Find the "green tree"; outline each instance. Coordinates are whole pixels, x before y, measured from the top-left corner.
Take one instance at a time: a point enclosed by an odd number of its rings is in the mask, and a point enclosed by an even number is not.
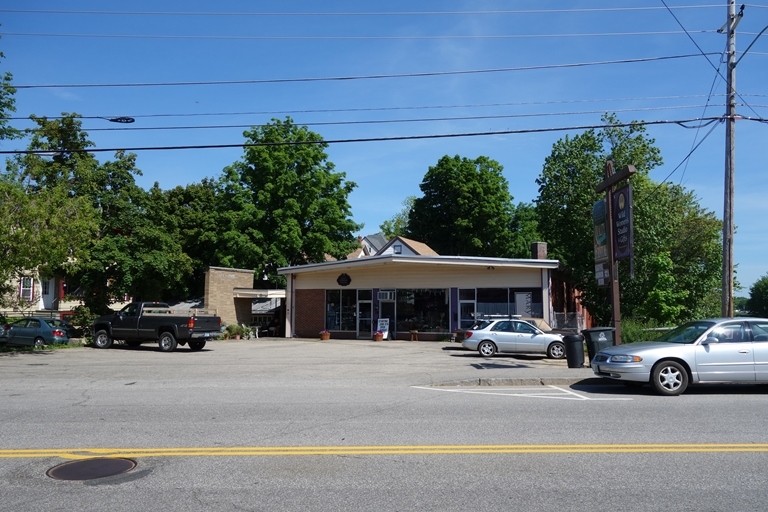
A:
[[[598,131],[593,130],[556,142],[538,180],[539,192],[536,207],[540,220],[539,230],[549,245],[549,253],[562,262],[567,277],[582,294],[582,301],[599,322],[606,323],[610,318],[607,290],[597,288],[594,273],[592,206],[603,194],[595,193],[595,187],[603,180],[605,162],[612,159],[616,170],[632,163],[638,171],[631,179],[634,197],[635,273],[630,277],[629,260],[621,260],[619,266],[622,316],[650,318],[667,323],[675,323],[695,316],[710,316],[720,277],[720,223],[712,213],[700,207],[694,194],[679,186],[654,183],[648,176],[649,171],[663,162],[653,139],[648,138],[642,125],[634,124],[627,127],[615,127],[616,117],[608,114],[603,120],[610,126]]]
[[[93,144],[82,129],[78,114],[64,114],[60,120],[32,116],[38,127],[31,131],[30,150],[44,153],[19,155],[13,161],[8,174],[30,191],[40,196],[63,195],[96,213],[97,228],[94,232],[80,229],[87,237],[87,251],[71,258],[77,262],[77,268],[60,267],[59,271],[66,274],[70,291],[77,290],[87,307],[93,311],[103,310],[109,304],[128,294],[136,298],[157,299],[167,290],[174,289],[191,271],[190,260],[182,251],[170,221],[161,207],[162,193],[158,190],[147,192],[136,184],[134,177],[142,173],[136,166],[136,155],[118,151],[113,160],[100,163],[88,150]]]
[[[402,203],[403,209],[397,213],[390,219],[386,220],[379,226],[383,235],[388,239],[398,236],[406,236],[409,217],[416,198],[415,196],[407,196]]]
[[[210,266],[221,266],[222,262],[217,254],[220,234],[220,217],[216,181],[206,177],[199,183],[190,184],[184,187],[178,186],[164,192],[163,206],[167,217],[175,222],[173,229],[177,232],[183,251],[190,257],[192,270],[190,278],[179,288],[186,296],[201,297],[204,292],[205,271]]]
[[[12,84],[13,77],[10,72],[6,71],[0,74],[0,140],[4,140],[18,138],[22,137],[22,132],[9,125],[9,118],[11,113],[16,112],[15,101],[15,96],[16,90]],[[0,60],[5,58],[4,54],[0,51]]]
[[[531,246],[533,242],[541,241],[541,237],[538,230],[539,223],[535,205],[527,203],[520,203],[514,208],[510,230],[512,239],[510,257],[517,258],[531,258]]]
[[[768,275],[766,275],[757,280],[750,288],[750,295],[746,305],[748,311],[751,315],[762,317],[768,317]]]
[[[409,237],[425,243],[440,254],[473,256],[506,257],[511,253],[511,235],[509,229],[512,222],[513,205],[507,181],[502,174],[503,167],[499,163],[484,156],[472,160],[458,156],[450,157],[446,155],[440,159],[436,165],[430,167],[420,186],[423,196],[416,198],[409,219],[407,231]]]
[[[266,279],[275,284],[284,284],[284,278],[276,274],[279,267],[325,261],[326,254],[341,260],[358,246],[353,233],[362,227],[351,220],[351,208],[347,198],[357,184],[346,179],[345,173],[335,171],[324,150],[328,147],[320,135],[293,124],[289,117],[284,121],[274,119],[267,125],[253,128],[245,133],[247,145],[242,159],[226,168],[217,185],[221,227],[216,256],[222,265],[256,270],[257,279]]]

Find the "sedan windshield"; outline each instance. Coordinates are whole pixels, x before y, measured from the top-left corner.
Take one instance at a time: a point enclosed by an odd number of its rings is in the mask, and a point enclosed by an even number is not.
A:
[[[692,343],[698,339],[704,332],[715,325],[713,322],[689,322],[691,323],[684,324],[666,333],[657,340],[661,342],[682,343]]]

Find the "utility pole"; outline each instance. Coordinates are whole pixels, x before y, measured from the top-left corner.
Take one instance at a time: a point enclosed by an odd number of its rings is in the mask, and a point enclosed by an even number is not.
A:
[[[735,0],[728,0],[728,17],[725,27],[727,35],[726,119],[725,175],[724,188],[723,241],[722,294],[721,313],[723,317],[733,317],[734,273],[734,222],[735,148],[735,110],[736,106],[735,79],[736,60],[735,29],[743,15],[744,6],[742,6],[737,18]]]

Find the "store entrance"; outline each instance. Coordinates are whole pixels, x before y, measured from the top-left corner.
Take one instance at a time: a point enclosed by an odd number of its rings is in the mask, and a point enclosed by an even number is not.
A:
[[[372,329],[373,325],[372,314],[372,301],[358,301],[357,320],[357,338],[370,338],[373,332]]]
[[[395,315],[395,301],[381,301],[379,305],[380,309],[380,313],[379,318],[389,318],[389,335],[388,339],[395,339],[396,330]]]

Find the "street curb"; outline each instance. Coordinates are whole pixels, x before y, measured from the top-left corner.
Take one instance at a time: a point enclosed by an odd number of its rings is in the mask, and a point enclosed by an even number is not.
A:
[[[615,384],[608,379],[596,378],[570,378],[544,377],[542,378],[485,378],[450,381],[432,385],[438,387],[448,386],[455,387],[470,386],[474,387],[481,386],[549,386],[556,385],[565,386],[578,385],[598,385]]]

